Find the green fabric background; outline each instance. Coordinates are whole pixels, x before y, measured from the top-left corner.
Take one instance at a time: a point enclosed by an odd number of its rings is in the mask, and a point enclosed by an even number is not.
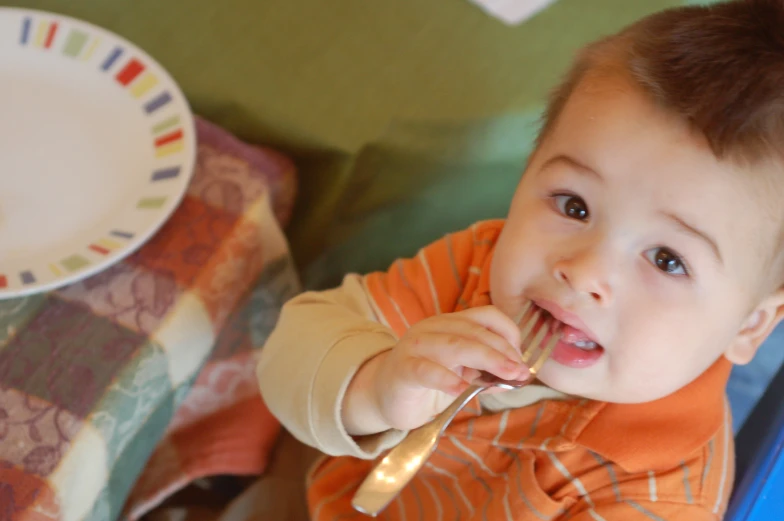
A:
[[[653,11],[684,2],[677,0],[561,0],[520,26],[508,27],[464,0],[23,0],[12,5],[58,11],[102,25],[132,40],[157,58],[180,82],[195,111],[249,141],[275,146],[293,157],[301,173],[301,195],[289,233],[297,261],[305,270],[307,286],[334,284],[344,271],[382,268],[394,257],[413,253],[421,245],[477,219],[503,215],[529,150],[545,95],[563,73],[577,47]]]

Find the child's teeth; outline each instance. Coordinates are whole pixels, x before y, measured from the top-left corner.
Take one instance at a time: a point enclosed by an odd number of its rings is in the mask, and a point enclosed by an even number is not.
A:
[[[594,341],[589,341],[581,340],[574,343],[574,346],[579,348],[586,349],[592,349],[597,347],[597,345]]]

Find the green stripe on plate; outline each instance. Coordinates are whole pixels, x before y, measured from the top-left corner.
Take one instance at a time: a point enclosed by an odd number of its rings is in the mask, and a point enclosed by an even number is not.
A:
[[[62,266],[66,268],[67,270],[72,272],[82,268],[89,265],[89,261],[84,257],[80,255],[73,255],[61,261]]]
[[[141,199],[137,205],[138,208],[143,209],[159,209],[164,205],[166,201],[166,197],[158,197],[154,198],[147,198]]]
[[[62,52],[65,55],[73,57],[77,57],[82,51],[88,40],[88,35],[85,33],[78,30],[72,30],[69,34]]]
[[[179,116],[175,115],[155,125],[152,129],[153,134],[158,134],[170,129],[179,124],[180,120]]]

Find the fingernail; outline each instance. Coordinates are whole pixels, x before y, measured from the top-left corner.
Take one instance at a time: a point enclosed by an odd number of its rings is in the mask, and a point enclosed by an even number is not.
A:
[[[519,372],[525,369],[525,366],[521,365],[523,364],[519,362],[510,361],[506,361],[508,362],[505,362],[504,368],[510,372]]]

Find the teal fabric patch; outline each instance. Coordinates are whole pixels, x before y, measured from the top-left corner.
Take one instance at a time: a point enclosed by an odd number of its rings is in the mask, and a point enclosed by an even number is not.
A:
[[[108,489],[104,488],[97,497],[94,503],[92,511],[81,521],[105,521],[117,518],[117,512],[112,516],[112,511],[109,492]]]
[[[162,407],[168,409],[172,400],[172,386],[167,369],[169,361],[165,353],[159,345],[151,341],[143,346],[108,388],[89,419],[106,441],[110,468],[115,466],[119,458],[134,439],[143,438],[151,451],[160,438],[145,438],[141,436],[139,431],[145,428],[150,416],[156,413]],[[126,471],[120,467],[122,473]]]
[[[132,488],[152,453],[157,443],[162,437],[175,411],[175,406],[170,393],[153,411],[141,427],[135,434],[119,456],[111,472],[107,489],[110,508],[110,516],[100,519],[117,519]]]

